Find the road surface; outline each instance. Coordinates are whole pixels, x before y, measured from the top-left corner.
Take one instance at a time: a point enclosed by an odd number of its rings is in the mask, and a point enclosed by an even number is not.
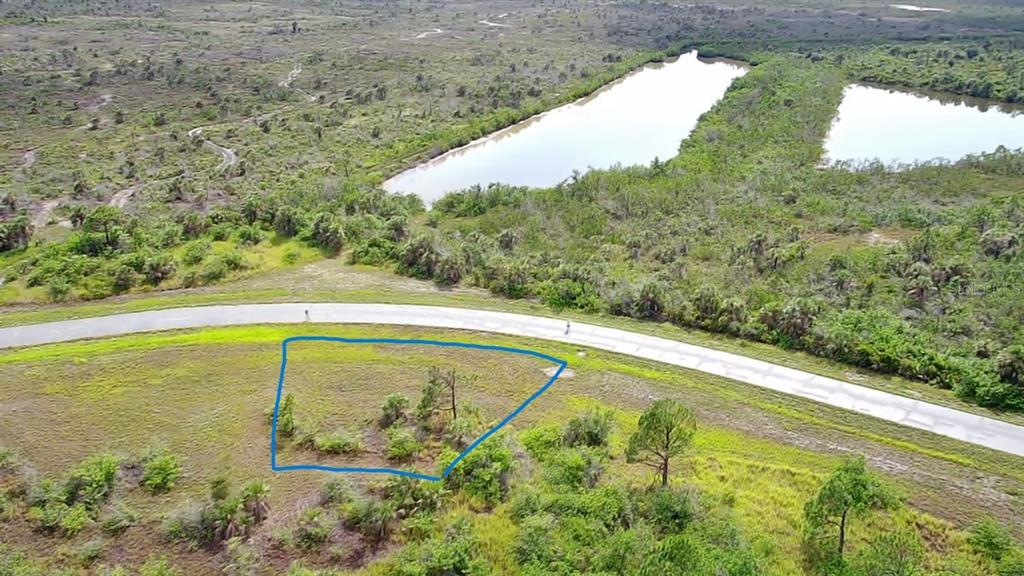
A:
[[[1024,456],[1024,427],[993,419],[737,355],[652,336],[582,323],[573,323],[567,335],[565,320],[490,311],[415,305],[318,303],[280,303],[272,304],[225,305],[169,309],[6,328],[0,329],[0,349],[143,332],[213,326],[282,323],[303,323],[307,309],[312,323],[388,324],[472,330],[564,342],[680,366],[793,395],[1019,456]]]

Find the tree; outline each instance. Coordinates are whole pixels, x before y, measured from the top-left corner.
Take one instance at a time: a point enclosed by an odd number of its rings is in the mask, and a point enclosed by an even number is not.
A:
[[[0,252],[10,250],[21,248],[27,246],[32,235],[33,227],[28,217],[24,214],[21,214],[7,222],[0,222]]]
[[[847,529],[852,518],[865,515],[872,510],[887,509],[894,507],[897,501],[890,491],[871,473],[866,468],[864,458],[860,456],[846,459],[829,477],[820,488],[816,497],[805,505],[805,542],[817,549],[823,540],[832,541],[831,528],[836,530],[836,555],[840,561],[844,552]],[[830,555],[826,551],[826,558]]]
[[[690,444],[696,431],[696,418],[690,409],[672,399],[657,400],[638,420],[638,430],[630,437],[626,453],[628,463],[638,462],[660,471],[661,486],[667,486],[671,459],[681,454]]]
[[[300,226],[299,217],[295,209],[287,205],[282,205],[277,210],[273,222],[275,230],[279,236],[290,238],[296,234]]]
[[[270,510],[268,500],[269,486],[261,481],[253,481],[246,485],[242,494],[242,506],[245,512],[253,519],[254,523],[259,524],[263,522],[269,515]]]
[[[444,371],[436,367],[431,367],[428,372],[428,382],[424,387],[420,402],[417,407],[416,415],[421,424],[425,424],[436,411],[443,410],[452,412],[452,420],[457,419],[456,394],[456,372],[452,369]],[[448,407],[440,408],[447,395],[448,399]]]
[[[83,223],[83,228],[88,232],[103,232],[105,242],[108,247],[113,246],[118,226],[122,223],[124,214],[120,209],[114,206],[99,206],[88,215]]]

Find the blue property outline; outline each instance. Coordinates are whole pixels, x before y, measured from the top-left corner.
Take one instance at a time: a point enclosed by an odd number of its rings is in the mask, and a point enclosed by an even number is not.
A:
[[[347,472],[389,474],[433,481],[439,481],[447,477],[458,463],[480,444],[507,424],[547,390],[559,377],[567,365],[567,361],[535,351],[504,346],[467,343],[463,342],[416,339],[364,338],[352,338],[321,336],[294,336],[282,340],[282,357],[272,421],[270,454],[271,458],[271,469],[278,472],[302,470],[314,470],[343,473]],[[558,369],[549,380],[500,422],[474,441],[450,463],[441,476],[428,475],[410,471],[388,468],[336,467],[311,464],[278,466],[276,461],[277,447],[277,426],[286,368],[288,344],[296,341],[322,341],[358,344],[400,344],[427,345],[508,352],[535,357],[550,361],[558,365]]]

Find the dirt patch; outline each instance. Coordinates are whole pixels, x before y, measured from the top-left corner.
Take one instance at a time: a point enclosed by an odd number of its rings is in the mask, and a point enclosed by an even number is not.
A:
[[[31,217],[32,226],[37,229],[43,228],[49,224],[53,212],[58,206],[60,202],[58,199],[44,200],[33,212],[32,219]]]

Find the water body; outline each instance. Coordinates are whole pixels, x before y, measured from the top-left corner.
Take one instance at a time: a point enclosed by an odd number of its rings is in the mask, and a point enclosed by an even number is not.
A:
[[[648,65],[585,98],[542,114],[478,140],[397,175],[383,184],[390,192],[415,193],[428,205],[447,192],[495,182],[536,187],[553,186],[571,176],[574,170],[649,163],[656,158],[666,159],[676,155],[681,141],[691,132],[700,116],[717,102],[734,79],[745,74],[746,68],[735,62],[699,59],[695,51],[668,62]]]
[[[846,88],[824,146],[826,162],[848,161],[856,164],[876,160],[889,164],[909,164],[940,160],[956,161],[970,154],[994,151],[999,145],[1011,149],[1024,147],[1024,108],[1006,105],[999,105],[975,99],[929,96],[855,84]]]

